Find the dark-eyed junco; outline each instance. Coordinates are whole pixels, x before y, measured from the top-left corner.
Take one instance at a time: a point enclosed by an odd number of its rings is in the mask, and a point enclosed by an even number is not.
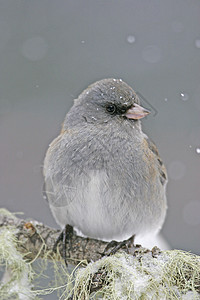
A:
[[[46,192],[51,210],[56,221],[62,228],[67,224],[73,226],[77,233],[89,237],[108,241],[113,240],[119,241],[127,239],[134,235],[156,234],[161,228],[165,218],[167,206],[166,201],[166,187],[167,179],[166,170],[160,158],[156,147],[142,131],[140,120],[150,112],[139,105],[139,100],[133,89],[120,79],[103,79],[91,85],[82,92],[66,116],[60,134],[50,145],[44,161],[44,173]]]

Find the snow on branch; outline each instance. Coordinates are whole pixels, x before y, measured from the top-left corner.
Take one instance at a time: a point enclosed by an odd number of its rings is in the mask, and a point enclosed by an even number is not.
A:
[[[62,260],[62,244],[57,253],[52,253],[53,246],[59,234],[59,231],[48,227],[34,220],[28,221],[20,219],[6,210],[0,209],[0,264],[5,265],[9,272],[10,278],[4,277],[0,286],[0,299],[33,299],[38,295],[44,295],[49,294],[56,290],[60,292],[60,299],[71,299],[75,300],[82,299],[90,299],[90,297],[95,295],[100,298],[107,299],[200,299],[200,257],[193,254],[178,250],[165,251],[161,251],[155,246],[151,251],[140,246],[133,246],[128,252],[121,250],[114,255],[106,256],[102,256],[107,243],[102,241],[86,238],[79,237],[73,234],[67,242],[67,256],[69,264],[77,267],[69,274]],[[62,277],[62,283],[56,280],[57,286],[52,286],[48,288],[38,290],[36,286],[33,287],[34,276],[34,272],[32,268],[32,262],[38,258],[52,262],[57,279]],[[6,295],[12,298],[5,298]]]

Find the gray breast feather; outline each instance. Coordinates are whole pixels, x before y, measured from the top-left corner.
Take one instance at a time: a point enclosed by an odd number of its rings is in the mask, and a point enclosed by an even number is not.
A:
[[[133,234],[144,232],[148,229],[158,229],[162,225],[166,211],[163,207],[166,207],[165,188],[165,184],[161,183],[160,176],[161,172],[155,172],[155,168],[164,167],[158,162],[157,153],[153,150],[153,146],[145,153],[141,146],[142,144],[141,140],[136,140],[133,146],[131,138],[112,136],[112,142],[116,137],[116,142],[111,144],[109,139],[104,138],[105,144],[101,143],[99,138],[78,135],[80,140],[76,139],[72,141],[72,136],[68,133],[63,139],[63,135],[53,141],[46,156],[44,164],[44,172],[47,198],[53,214],[57,222],[61,226],[68,224],[74,226],[87,236],[105,239],[120,239],[124,232],[128,238]],[[153,155],[153,165],[148,165],[148,155]],[[149,176],[149,172],[152,173],[151,182],[148,181]],[[141,139],[146,139],[144,134]],[[145,161],[143,155],[147,156]],[[113,144],[118,146],[113,147]]]

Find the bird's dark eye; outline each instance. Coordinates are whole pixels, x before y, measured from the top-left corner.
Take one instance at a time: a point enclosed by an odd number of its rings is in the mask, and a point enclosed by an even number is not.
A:
[[[112,115],[116,110],[116,106],[113,104],[108,104],[106,107],[107,112],[111,113]]]

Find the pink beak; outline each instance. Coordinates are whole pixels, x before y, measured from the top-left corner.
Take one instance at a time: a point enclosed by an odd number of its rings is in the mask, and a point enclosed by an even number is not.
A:
[[[132,119],[137,120],[143,118],[151,112],[141,106],[137,104],[135,104],[129,109],[128,109],[126,113],[125,112],[125,116],[129,119]]]

